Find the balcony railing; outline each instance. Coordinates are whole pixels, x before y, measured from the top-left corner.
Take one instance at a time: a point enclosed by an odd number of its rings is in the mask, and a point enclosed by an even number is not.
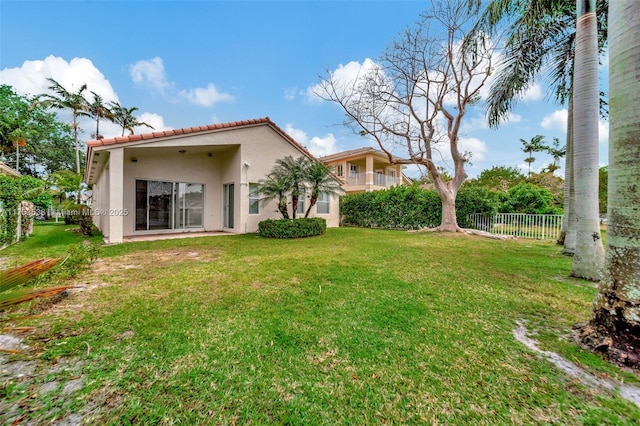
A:
[[[400,184],[399,178],[380,174],[376,173],[373,176],[373,185],[385,187],[389,187]],[[366,173],[358,173],[356,174],[351,174],[347,177],[346,181],[346,185],[352,186],[353,185],[363,185],[367,183],[366,178]]]

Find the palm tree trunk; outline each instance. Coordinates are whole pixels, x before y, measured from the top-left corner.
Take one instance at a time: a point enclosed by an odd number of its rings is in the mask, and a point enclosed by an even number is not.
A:
[[[80,160],[79,151],[78,132],[77,113],[74,109],[73,116],[74,140],[75,145],[76,163],[76,173],[80,174]]]
[[[562,253],[573,255],[575,252],[576,238],[575,198],[575,191],[573,175],[573,156],[574,152],[573,131],[573,113],[574,109],[573,102],[573,96],[570,96],[568,106],[568,114],[566,144],[565,177],[564,200],[564,207],[561,236],[563,247]]]
[[[575,196],[576,234],[576,246],[573,262],[572,276],[598,281],[601,277],[604,260],[604,251],[600,234],[598,192],[598,129],[599,107],[597,27],[595,8],[595,0],[577,0],[577,18],[574,72],[574,113],[573,117],[574,145],[573,159]]]
[[[608,349],[611,358],[636,366],[640,365],[640,269],[640,199],[638,188],[640,177],[640,123],[636,107],[640,102],[640,84],[637,77],[640,70],[640,47],[636,38],[640,30],[640,3],[635,0],[623,1],[610,2],[610,77],[610,125],[607,230],[607,253],[603,277],[595,303],[591,325],[603,336],[611,338]]]

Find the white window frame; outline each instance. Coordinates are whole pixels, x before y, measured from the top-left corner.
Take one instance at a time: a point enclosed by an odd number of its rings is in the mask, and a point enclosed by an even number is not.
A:
[[[321,192],[320,194],[319,192],[318,198],[316,204],[316,213],[319,214],[330,214],[330,198],[329,194],[325,192]]]
[[[260,206],[259,208],[260,200],[259,193],[256,191],[258,187],[259,183],[249,183],[249,215],[256,215],[260,214]]]

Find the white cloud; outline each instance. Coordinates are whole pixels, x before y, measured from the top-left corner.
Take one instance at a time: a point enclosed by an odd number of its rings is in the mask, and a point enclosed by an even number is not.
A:
[[[544,94],[541,87],[538,83],[534,83],[522,94],[521,98],[525,103],[530,102],[537,101],[543,98]]]
[[[154,127],[151,129],[145,126],[140,126],[134,127],[134,131],[136,134],[143,133],[147,133],[157,131],[171,130],[173,128],[166,125],[162,116],[154,113],[143,112],[139,117],[137,117],[140,122],[144,122]]]
[[[323,137],[315,136],[311,138],[302,130],[294,128],[291,124],[287,124],[284,131],[295,140],[310,151],[314,156],[319,157],[329,155],[337,152],[336,143],[337,142],[333,134],[330,133]]]
[[[298,89],[297,87],[295,87],[291,88],[285,89],[284,95],[284,99],[288,100],[289,101],[293,100],[297,97]]]
[[[83,84],[87,84],[87,89],[84,93],[87,99],[91,99],[91,91],[97,92],[106,102],[119,100],[110,83],[105,77],[94,65],[91,60],[84,58],[74,58],[68,62],[63,58],[50,55],[43,60],[25,61],[20,68],[7,68],[0,70],[0,83],[12,86],[16,92],[26,95],[37,95],[43,93],[51,93],[47,88],[51,85],[47,78],[52,78],[67,90],[75,93]]]
[[[177,101],[180,100],[185,100],[191,104],[206,107],[210,107],[220,102],[226,102],[233,101],[234,97],[227,93],[220,92],[214,83],[209,83],[206,87],[202,88],[182,89],[176,93],[175,83],[168,80],[166,74],[163,61],[159,56],[149,60],[141,60],[130,66],[130,76],[135,84],[141,85],[158,92],[169,100]]]
[[[17,93],[35,95],[43,93],[50,93],[48,88],[50,84],[47,78],[52,78],[62,85],[65,89],[71,92],[77,91],[82,84],[87,84],[86,97],[90,101],[92,97],[91,90],[102,96],[105,103],[113,101],[119,103],[119,97],[102,72],[95,67],[91,60],[84,58],[74,58],[69,61],[59,57],[49,56],[42,60],[25,61],[20,68],[7,68],[0,70],[0,83],[11,85]],[[79,124],[81,139],[91,139],[95,137],[96,123],[94,119],[87,117],[79,117]],[[165,125],[163,117],[157,114],[145,112],[136,117],[141,121],[149,123],[157,130],[167,130],[172,128]],[[101,135],[106,138],[122,135],[122,129],[116,124],[102,120],[99,124],[99,130]],[[61,121],[72,122],[71,112],[65,110],[56,111]],[[151,129],[144,127],[134,129],[137,134],[152,131]]]
[[[567,109],[560,109],[562,110],[557,110],[545,116],[540,124],[543,129],[550,130],[560,130],[566,133],[568,116]]]
[[[340,64],[336,70],[330,72],[330,76],[328,76],[335,86],[336,91],[338,91],[338,95],[342,95],[356,85],[360,77],[365,75],[371,70],[378,67],[378,66],[372,59],[366,58],[361,65],[358,61],[352,61],[344,65]],[[307,99],[312,102],[322,102],[321,94],[325,92],[324,91],[322,83],[319,83],[312,86],[308,87],[306,91]]]
[[[141,60],[130,66],[130,74],[133,82],[137,84],[145,85],[162,93],[173,85],[167,81],[164,68],[163,60],[159,57],[156,57],[150,60]]]
[[[180,96],[193,104],[208,107],[210,107],[219,102],[224,102],[233,101],[234,97],[227,93],[220,93],[212,82],[205,88],[198,88],[180,91]]]
[[[600,119],[598,124],[599,142],[601,144],[608,144],[609,142],[609,122],[604,120]]]
[[[467,152],[471,153],[471,161],[484,161],[487,147],[485,142],[477,138],[469,137],[471,138],[459,138],[459,150],[462,152]]]

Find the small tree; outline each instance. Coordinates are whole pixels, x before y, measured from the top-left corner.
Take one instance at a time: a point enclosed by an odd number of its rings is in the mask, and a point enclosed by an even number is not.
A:
[[[467,34],[475,19],[475,10],[468,8],[465,1],[433,1],[430,10],[422,15],[422,20],[415,28],[406,30],[403,35],[389,46],[377,64],[369,64],[369,69],[353,81],[343,81],[333,72],[321,80],[316,95],[336,103],[343,109],[346,117],[344,124],[357,133],[370,137],[387,155],[391,164],[417,164],[425,167],[442,203],[442,220],[437,230],[456,232],[461,231],[456,218],[455,200],[459,189],[467,177],[465,166],[470,154],[460,151],[460,128],[468,109],[479,100],[480,91],[491,73],[493,46],[480,32],[469,38]],[[442,150],[447,150],[453,162],[453,175],[451,181],[445,181],[437,164]],[[409,157],[405,160],[398,160],[391,152],[401,148]]]
[[[528,154],[528,156],[525,160],[528,164],[528,176],[531,177],[531,165],[535,160],[532,154],[535,152],[540,152],[549,148],[544,143],[544,136],[540,135],[536,135],[529,141],[520,138],[520,142],[523,144],[522,151]]]
[[[319,162],[312,162],[306,172],[306,181],[310,186],[310,202],[305,214],[306,219],[309,215],[313,206],[317,204],[318,197],[322,193],[332,195],[341,193],[342,191],[340,184],[332,174],[328,166]]]
[[[298,203],[300,197],[309,192],[310,203],[304,217],[308,217],[312,208],[317,203],[320,193],[335,194],[341,192],[340,183],[331,173],[330,169],[325,165],[306,156],[295,158],[288,156],[277,160],[275,166],[265,179],[261,180],[256,191],[263,196],[262,202],[265,203],[275,199],[278,199],[278,210],[284,219],[290,218],[287,206],[289,197],[291,197],[292,213],[291,218],[296,220]]]

